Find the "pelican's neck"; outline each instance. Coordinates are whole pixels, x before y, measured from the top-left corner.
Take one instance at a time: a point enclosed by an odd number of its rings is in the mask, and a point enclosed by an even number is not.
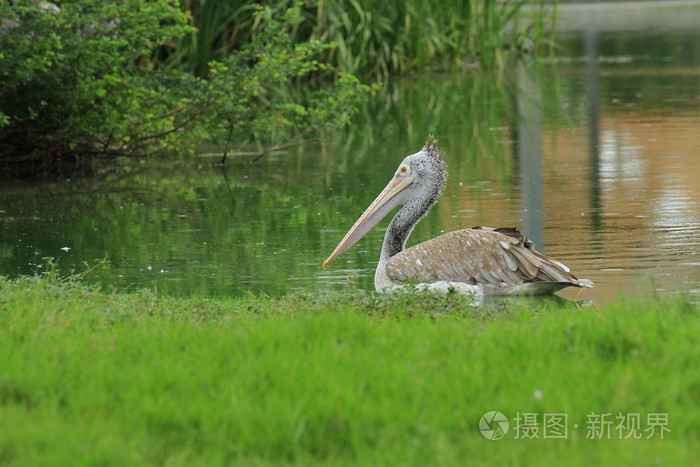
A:
[[[439,189],[415,197],[406,204],[403,208],[399,210],[390,223],[386,231],[382,247],[380,259],[381,264],[404,249],[407,241],[414,227],[420,220],[431,208],[435,204],[440,193]]]

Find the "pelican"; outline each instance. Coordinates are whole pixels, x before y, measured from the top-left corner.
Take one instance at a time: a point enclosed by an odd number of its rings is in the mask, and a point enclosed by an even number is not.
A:
[[[405,158],[388,184],[358,219],[323,264],[324,268],[358,241],[398,205],[404,206],[395,214],[386,231],[374,280],[375,290],[381,292],[402,287],[409,282],[436,291],[454,290],[461,293],[475,293],[479,295],[505,295],[520,294],[537,295],[553,293],[565,287],[593,287],[593,281],[573,276],[566,265],[544,255],[536,250],[533,243],[515,228],[502,228],[476,227],[449,232],[409,248],[405,248],[409,236],[415,226],[437,201],[446,182],[447,171],[436,141],[431,134],[422,150]]]

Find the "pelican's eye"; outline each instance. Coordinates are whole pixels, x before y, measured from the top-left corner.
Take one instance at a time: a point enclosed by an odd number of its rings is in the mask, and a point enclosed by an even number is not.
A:
[[[399,167],[399,175],[409,175],[411,172],[411,167],[405,164]]]

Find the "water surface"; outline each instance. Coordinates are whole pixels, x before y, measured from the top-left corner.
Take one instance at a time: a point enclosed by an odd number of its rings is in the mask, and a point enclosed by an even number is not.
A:
[[[223,170],[207,155],[175,163],[135,164],[126,171],[90,180],[3,184],[0,188],[0,274],[13,277],[47,269],[47,257],[54,257],[62,269],[81,271],[101,257],[108,261],[85,278],[119,290],[149,287],[166,294],[209,297],[256,293],[281,294],[297,289],[323,290],[346,287],[349,282],[370,290],[386,221],[324,271],[320,265],[355,220],[387,182],[403,157],[420,149],[428,133],[437,135],[451,174],[441,201],[416,228],[409,245],[448,231],[478,225],[521,227],[542,251],[566,263],[577,275],[595,280],[595,289],[563,291],[562,296],[603,302],[624,293],[643,293],[650,290],[700,292],[700,34],[697,30],[658,28],[610,30],[574,29],[563,33],[557,58],[544,66],[514,65],[501,75],[470,73],[423,76],[391,84],[366,105],[352,126],[326,143],[268,157],[255,166],[243,155]]]

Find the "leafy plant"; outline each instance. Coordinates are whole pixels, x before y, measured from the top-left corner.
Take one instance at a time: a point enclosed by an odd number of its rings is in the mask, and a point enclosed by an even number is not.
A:
[[[319,89],[302,99],[286,90],[291,83],[324,66],[313,57],[328,46],[316,41],[293,44],[288,34],[299,17],[298,8],[256,8],[254,13],[255,31],[246,47],[217,62],[209,62],[206,76],[198,77],[186,72],[159,69],[151,59],[154,51],[173,46],[174,42],[192,29],[188,24],[188,16],[172,0],[156,0],[148,2],[87,0],[62,2],[60,8],[47,3],[28,1],[13,3],[0,2],[0,16],[3,20],[0,30],[0,163],[0,169],[18,171],[53,170],[58,161],[69,159],[82,165],[101,157],[144,156],[165,150],[186,153],[203,141],[227,145],[234,140],[241,142],[253,139],[262,144],[281,144],[284,140],[298,142],[328,128],[344,124],[368,89],[351,76],[340,76],[324,89]]]
[[[333,44],[324,44],[316,40],[294,43],[289,30],[300,20],[300,10],[296,8],[278,11],[274,8],[256,6],[254,16],[256,24],[250,42],[221,62],[214,61],[210,63],[206,92],[207,105],[211,104],[211,110],[203,119],[215,140],[225,142],[228,149],[234,134],[239,145],[245,144],[246,140],[255,140],[263,150],[259,157],[270,151],[298,143],[314,133],[345,125],[350,115],[355,112],[355,106],[369,87],[362,85],[352,75],[340,74],[332,87],[323,86],[309,92],[310,82],[304,82],[306,93],[300,93],[288,84],[313,73],[332,69],[316,59],[319,53],[333,48]]]
[[[157,75],[139,66],[139,58],[148,53],[152,46],[179,36],[187,30],[184,13],[164,0],[145,3],[130,1],[122,3],[89,0],[81,2],[63,2],[60,9],[44,7],[40,2],[18,2],[13,5],[3,2],[0,6],[1,17],[5,18],[0,36],[0,47],[4,52],[0,60],[0,108],[5,120],[0,135],[0,161],[5,166],[14,162],[37,162],[48,156],[78,153],[84,156],[94,152],[124,153],[117,145],[138,118],[143,133],[153,133],[166,124],[167,118],[148,118],[148,114],[158,115],[172,105],[164,94],[159,93]]]

